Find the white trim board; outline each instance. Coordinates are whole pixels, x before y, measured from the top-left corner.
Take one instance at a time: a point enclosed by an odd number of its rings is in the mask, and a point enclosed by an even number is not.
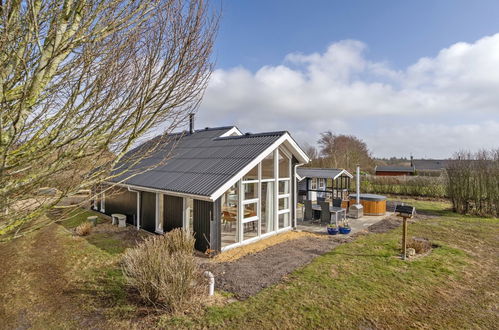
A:
[[[285,133],[277,140],[264,151],[256,157],[239,172],[236,174],[210,196],[212,201],[214,201],[220,197],[223,193],[237,182],[248,172],[252,169],[258,164],[266,157],[275,150],[282,144],[288,147],[288,151],[290,149],[294,151],[293,154],[295,157],[298,156],[298,161],[301,163],[308,163],[309,159],[307,155],[301,149],[292,139],[288,133]]]
[[[220,136],[221,137],[225,137],[233,135],[235,132],[235,134],[240,136],[243,135],[241,131],[236,127],[235,126]]]

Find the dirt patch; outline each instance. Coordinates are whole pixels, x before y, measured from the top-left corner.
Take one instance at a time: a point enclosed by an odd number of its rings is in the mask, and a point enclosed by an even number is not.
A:
[[[213,258],[213,262],[232,262],[245,256],[251,254],[262,251],[269,247],[291,240],[306,237],[314,237],[318,236],[312,233],[304,232],[289,231],[289,232],[284,233],[276,235],[270,237],[251,244],[236,248],[230,250],[222,253]]]
[[[240,299],[245,299],[263,289],[279,282],[283,277],[297,268],[307,264],[314,258],[332,250],[332,249],[340,244],[350,240],[349,238],[312,235],[308,235],[304,237],[291,240],[269,247],[262,251],[242,257],[234,262],[220,263],[206,263],[201,267],[208,269],[214,273],[216,280],[216,289],[230,292]]]

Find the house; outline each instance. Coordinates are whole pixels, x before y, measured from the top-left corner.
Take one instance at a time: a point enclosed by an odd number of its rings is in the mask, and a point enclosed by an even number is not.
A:
[[[428,173],[438,173],[443,171],[450,164],[456,160],[442,159],[411,159],[411,163],[414,167],[417,172]]]
[[[297,169],[297,174],[299,198],[304,199],[308,199],[314,201],[318,198],[332,199],[333,198],[340,198],[343,200],[348,200],[348,190],[350,186],[350,181],[353,177],[349,172],[343,169],[321,168],[309,168],[301,167]]]
[[[406,176],[413,175],[415,174],[415,170],[414,166],[376,166],[375,169],[375,175],[380,176]]]
[[[252,242],[280,232],[289,230],[296,225],[296,167],[309,162],[309,158],[286,131],[251,134],[242,134],[235,126],[210,128],[193,131],[192,124],[190,132],[159,136],[132,150],[124,159],[138,159],[124,175],[117,171],[123,164],[115,165],[114,178],[96,188],[100,198],[93,203],[93,208],[107,214],[119,213],[127,215],[127,222],[142,229],[159,234],[181,227],[194,233],[196,249],[202,251],[209,249],[221,251]],[[157,149],[145,156],[140,156],[147,145],[158,144]]]

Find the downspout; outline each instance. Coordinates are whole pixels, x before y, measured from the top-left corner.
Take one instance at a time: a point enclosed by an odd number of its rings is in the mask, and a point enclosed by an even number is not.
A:
[[[297,225],[297,212],[296,208],[298,200],[297,197],[297,185],[298,187],[297,180],[297,173],[296,171],[298,166],[301,166],[305,164],[299,163],[297,164],[294,165],[293,175],[294,173],[293,180],[293,191],[294,199],[293,203],[294,207],[293,218],[293,228],[296,229]]]
[[[129,187],[127,187],[128,191],[132,192],[137,193],[137,230],[141,229],[140,228],[140,191],[134,190]]]

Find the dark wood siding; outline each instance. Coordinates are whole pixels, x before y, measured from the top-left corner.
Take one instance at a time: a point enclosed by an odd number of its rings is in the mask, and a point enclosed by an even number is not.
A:
[[[127,223],[132,224],[133,226],[137,213],[137,193],[128,191],[128,189],[120,187],[115,187],[106,192],[105,200],[105,213],[109,215],[115,213],[119,213],[127,215]]]
[[[169,231],[176,228],[183,228],[183,198],[175,196],[164,195],[163,212],[163,228],[165,232]]]
[[[194,199],[193,204],[193,216],[194,218],[193,229],[196,240],[195,246],[197,250],[204,252],[208,249],[211,249],[219,251],[221,249],[220,214],[221,213],[220,198],[215,202],[202,201]]]
[[[156,206],[156,194],[149,192],[141,192],[141,197],[140,208],[141,212],[140,221],[140,227],[145,230],[152,232],[155,232],[155,228]]]

